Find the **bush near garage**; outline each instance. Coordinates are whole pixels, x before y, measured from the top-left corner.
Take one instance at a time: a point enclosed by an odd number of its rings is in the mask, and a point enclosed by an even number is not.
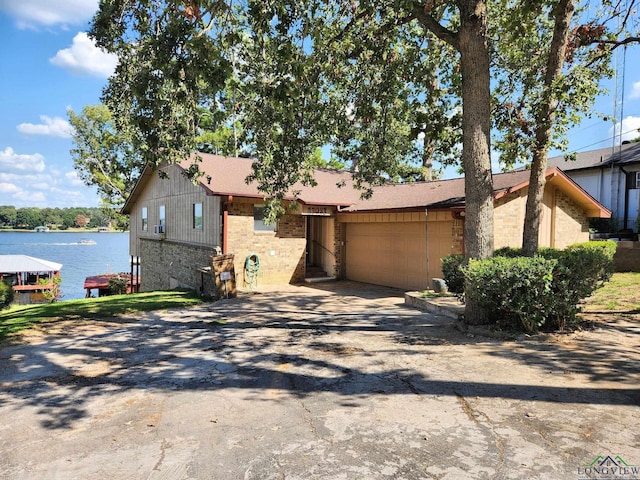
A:
[[[608,240],[578,243],[561,250],[550,248],[541,248],[535,257],[522,257],[520,249],[508,248],[497,249],[492,259],[473,261],[466,267],[457,254],[443,259],[443,272],[445,281],[452,279],[459,289],[460,275],[463,275],[464,296],[472,295],[489,312],[493,322],[502,328],[516,329],[531,333],[540,330],[563,330],[576,322],[581,302],[610,279],[614,271],[613,257],[616,249],[615,242]]]
[[[558,260],[548,260],[540,256],[528,257],[508,257],[498,256],[484,260],[470,260],[467,266],[462,268],[466,281],[465,298],[474,299],[477,304],[488,312],[488,317],[501,328],[521,330],[528,332],[536,332],[546,321],[549,314],[549,306],[548,299],[552,293],[553,272]]]
[[[442,258],[442,266],[443,278],[445,281],[450,292],[460,296],[464,294],[465,278],[461,268],[465,263],[465,258],[463,254],[453,254]]]

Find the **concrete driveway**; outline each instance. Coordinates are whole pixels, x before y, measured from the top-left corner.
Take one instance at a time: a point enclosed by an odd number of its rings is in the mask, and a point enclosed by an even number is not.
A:
[[[611,456],[617,464],[640,465],[639,324],[615,319],[598,330],[559,337],[508,342],[464,334],[452,329],[451,320],[405,307],[400,291],[338,281],[316,287],[290,287],[282,291],[264,291],[194,308],[99,322],[60,323],[24,337],[21,343],[0,348],[0,479],[23,479],[248,479],[548,479],[613,478],[595,473],[601,457]],[[640,478],[630,470],[626,478]]]

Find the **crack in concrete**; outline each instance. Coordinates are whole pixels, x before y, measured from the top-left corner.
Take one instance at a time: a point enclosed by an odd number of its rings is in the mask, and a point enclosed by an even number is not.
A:
[[[305,404],[302,400],[299,400],[299,403],[304,411],[303,416],[304,419],[309,426],[312,433],[316,440],[322,440],[313,421],[313,416],[309,408]]]
[[[493,422],[487,414],[473,407],[466,399],[466,398],[457,392],[454,392],[460,404],[462,409],[471,421],[472,421],[477,425],[490,431],[498,452],[498,464],[493,478],[501,478],[501,472],[504,467],[504,456],[506,448],[504,441],[497,433]],[[481,423],[478,417],[483,417],[486,423]]]
[[[166,439],[163,438],[161,442],[160,448],[161,452],[160,457],[156,463],[153,468],[153,471],[160,471],[161,466],[165,459],[166,455],[166,450],[169,444],[166,440]]]

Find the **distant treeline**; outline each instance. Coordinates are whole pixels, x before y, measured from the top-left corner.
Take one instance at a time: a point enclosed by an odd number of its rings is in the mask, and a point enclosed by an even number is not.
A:
[[[7,228],[32,230],[39,226],[44,226],[54,229],[64,230],[70,228],[89,228],[110,227],[117,230],[126,230],[128,226],[126,223],[127,219],[119,215],[112,215],[103,209],[95,207],[44,208],[32,207],[17,208],[13,206],[0,206],[0,228]]]

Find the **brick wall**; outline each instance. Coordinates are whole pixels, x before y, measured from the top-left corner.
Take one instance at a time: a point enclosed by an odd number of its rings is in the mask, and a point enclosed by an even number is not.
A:
[[[455,218],[452,222],[452,247],[451,251],[456,254],[460,254],[464,253],[464,220]]]
[[[334,227],[333,250],[335,257],[335,262],[334,267],[332,272],[328,272],[329,275],[337,278],[341,278],[342,274],[343,241],[342,240],[344,224],[340,223],[334,217]]]
[[[211,257],[217,254],[213,247],[199,246],[176,242],[141,238],[140,243],[141,271],[141,291],[165,290],[177,288],[188,288],[202,293],[208,296],[212,296],[214,291],[213,277],[207,274],[203,275],[197,269],[201,267],[211,266]]]
[[[494,248],[497,249],[508,246],[513,247],[520,247],[522,243],[523,228],[524,222],[524,214],[526,206],[526,196],[518,192],[514,192],[503,197],[496,201],[494,205]]]
[[[589,229],[588,220],[581,208],[577,205],[568,197],[561,192],[557,192],[556,197],[556,209],[554,247],[562,249],[572,244],[580,242],[585,242],[589,240]]]
[[[235,254],[235,268],[238,288],[249,288],[250,284],[245,277],[245,261],[248,256],[254,254],[258,255],[260,259],[260,265],[257,281],[258,285],[297,283],[302,282],[304,278],[306,243],[306,220],[304,216],[292,214],[286,214],[278,221],[277,232],[254,232],[253,204],[247,201],[235,200],[229,206],[227,224],[228,253]]]

